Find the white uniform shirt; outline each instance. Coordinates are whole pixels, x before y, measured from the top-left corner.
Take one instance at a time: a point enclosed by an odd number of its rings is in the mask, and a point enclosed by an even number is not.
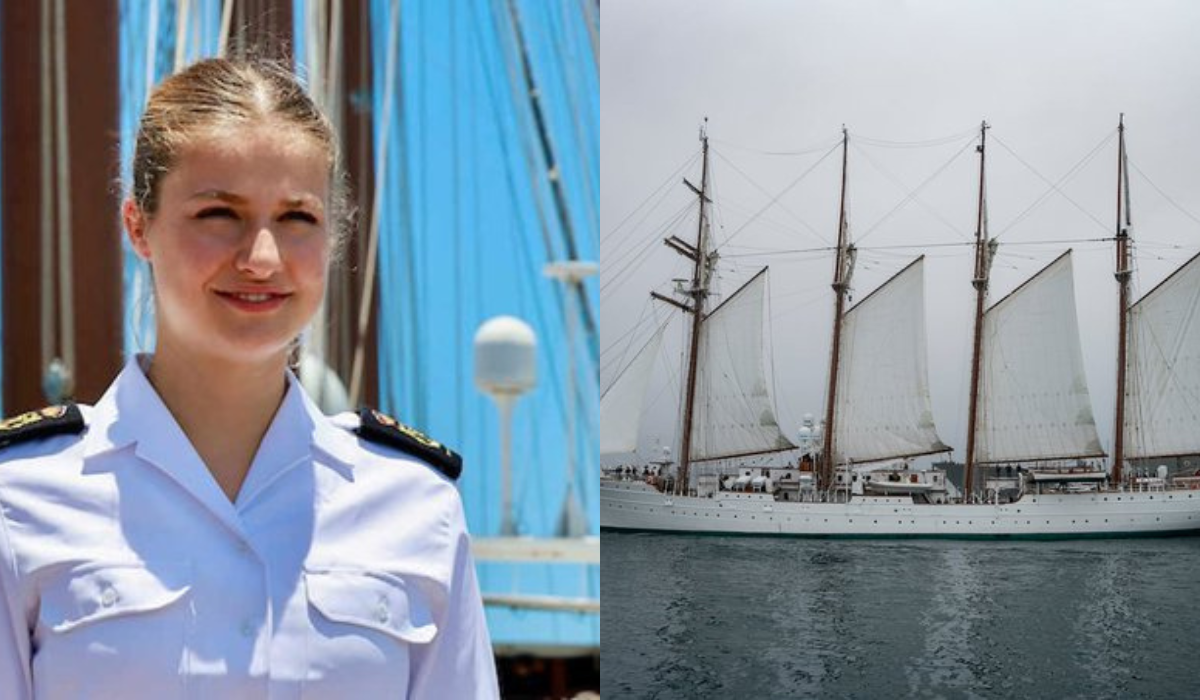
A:
[[[235,503],[229,501],[133,359],[94,408],[82,407],[88,431],[15,445],[0,452],[0,697],[6,700],[98,698],[342,699],[353,698],[492,698],[498,695],[494,665],[459,496],[453,484],[418,458],[361,440],[347,429],[357,426],[357,416],[329,418],[321,414],[291,375],[286,395],[260,446]]]

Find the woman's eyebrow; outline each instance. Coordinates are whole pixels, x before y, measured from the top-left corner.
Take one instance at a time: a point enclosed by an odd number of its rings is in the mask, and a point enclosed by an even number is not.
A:
[[[215,189],[207,189],[197,191],[188,197],[188,201],[214,199],[234,204],[244,204],[249,200],[241,195],[223,190]],[[286,197],[281,200],[282,205],[286,207],[301,207],[305,206],[312,207],[318,210],[324,210],[324,205],[320,198],[312,195],[304,194],[297,194]]]
[[[246,202],[245,198],[233,193],[227,191],[214,189],[208,189],[195,192],[188,198],[189,200],[202,199],[215,199],[231,203],[238,204]]]
[[[306,206],[313,207],[320,210],[324,209],[323,202],[317,197],[305,194],[285,197],[282,201],[285,207],[297,207]]]

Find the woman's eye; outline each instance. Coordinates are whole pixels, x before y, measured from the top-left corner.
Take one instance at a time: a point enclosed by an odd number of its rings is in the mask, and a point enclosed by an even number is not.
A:
[[[236,219],[237,217],[236,213],[229,207],[210,207],[200,210],[196,215],[196,219],[217,219],[221,218]]]
[[[298,221],[314,225],[318,223],[316,216],[305,211],[297,210],[289,211],[280,216],[280,221]]]

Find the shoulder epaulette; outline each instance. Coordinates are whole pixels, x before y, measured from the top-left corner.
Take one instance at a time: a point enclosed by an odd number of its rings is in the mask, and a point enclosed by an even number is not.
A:
[[[48,407],[22,414],[0,421],[0,448],[32,440],[40,439],[57,435],[82,433],[85,428],[85,423],[78,405],[71,404]]]
[[[366,440],[390,446],[422,458],[452,480],[457,480],[462,471],[462,461],[459,455],[435,440],[381,412],[370,408],[364,408],[359,411],[360,425],[357,431],[358,435]]]

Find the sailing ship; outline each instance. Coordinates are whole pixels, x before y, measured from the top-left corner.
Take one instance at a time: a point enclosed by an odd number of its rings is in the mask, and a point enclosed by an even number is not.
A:
[[[952,450],[939,439],[931,410],[925,343],[923,257],[916,259],[849,309],[845,309],[856,252],[847,232],[845,199],[848,132],[842,134],[842,192],[833,286],[835,307],[825,420],[819,426],[806,418],[799,447],[786,439],[775,418],[763,367],[762,303],[766,286],[765,268],[712,311],[707,309],[714,255],[709,252],[708,136],[701,131],[703,166],[700,187],[684,182],[698,196],[699,224],[694,245],[672,236],[665,243],[694,263],[690,283],[680,291],[684,301],[653,293],[654,298],[678,308],[690,321],[679,462],[673,474],[659,461],[654,471],[623,468],[601,476],[601,529],[815,536],[983,538],[1065,538],[1179,534],[1200,531],[1200,474],[1170,476],[1165,465],[1152,472],[1130,469],[1131,462],[1200,454],[1200,255],[1191,258],[1140,300],[1130,304],[1131,241],[1123,115],[1118,128],[1118,193],[1115,276],[1119,287],[1118,359],[1114,441],[1110,469],[1105,471],[1083,365],[1075,308],[1072,259],[1069,249],[990,308],[986,302],[995,241],[988,235],[985,196],[986,122],[980,126],[979,197],[974,250],[974,316],[966,458],[961,490],[940,469],[912,470],[908,459]],[[602,454],[632,451],[649,362],[639,355],[602,398]],[[793,466],[765,468],[742,466],[695,475],[697,465],[789,450],[800,452]],[[661,328],[642,352],[656,352]]]

